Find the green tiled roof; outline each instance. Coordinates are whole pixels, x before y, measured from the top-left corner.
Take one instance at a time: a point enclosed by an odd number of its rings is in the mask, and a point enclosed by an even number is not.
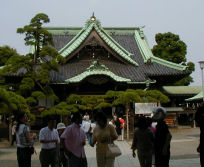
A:
[[[181,65],[168,61],[164,60],[154,56],[149,46],[146,38],[141,27],[139,27],[135,32],[135,39],[137,43],[144,60],[144,63],[147,63],[147,61],[154,62],[158,63],[171,68],[182,71],[186,69],[188,67],[186,66]]]
[[[84,27],[43,27],[45,28],[53,35],[74,35],[74,36],[78,34],[83,28]],[[117,35],[134,35],[135,31],[138,28],[136,27],[103,27],[103,28],[106,32],[107,34],[112,35],[112,34]]]
[[[93,20],[88,20],[83,28],[81,27],[45,27],[48,31],[54,35],[74,35],[75,37],[66,45],[59,51],[60,54],[65,57],[72,53],[73,51],[79,47],[82,42],[86,39],[93,29],[95,29],[99,36],[105,41],[107,45],[113,49],[116,53],[129,62],[137,66],[138,66],[138,63],[130,57],[134,55],[125,49],[110,36],[113,35],[134,35],[137,44],[143,58],[144,62],[144,63],[151,62],[149,63],[154,62],[168,67],[174,69],[181,71],[183,71],[188,67],[158,58],[153,55],[143,31],[143,27],[106,27],[102,28],[100,23],[98,20],[92,21]]]
[[[201,92],[194,96],[185,100],[186,101],[194,101],[203,99],[203,91],[201,91]]]
[[[134,55],[130,53],[119,44],[101,27],[100,22],[96,20],[94,21],[88,20],[86,23],[85,27],[80,31],[78,33],[67,45],[62,48],[59,52],[63,57],[67,57],[68,56],[81,45],[84,40],[86,39],[93,29],[95,29],[99,36],[105,41],[107,45],[111,48],[119,55],[124,59],[132,64],[133,64],[136,66],[138,66],[137,62],[136,62],[130,57]]]
[[[195,95],[199,93],[202,89],[202,87],[200,86],[163,86],[164,91],[168,94],[175,95]]]
[[[106,66],[102,64],[97,61],[94,61],[87,69],[87,70],[80,74],[74,77],[70,78],[64,81],[67,83],[76,83],[80,82],[87,77],[93,75],[104,75],[109,77],[118,82],[131,82],[131,80],[126,78],[121,77],[115,74],[109,70]]]

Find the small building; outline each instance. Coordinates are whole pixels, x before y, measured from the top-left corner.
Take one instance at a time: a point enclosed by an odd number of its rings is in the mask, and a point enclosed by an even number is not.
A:
[[[197,104],[193,103],[190,103],[190,100],[193,99],[192,97],[198,94],[202,89],[202,87],[200,86],[163,86],[162,89],[163,93],[169,97],[170,101],[169,103],[165,104],[164,104],[167,111],[167,116],[166,121],[170,123],[169,124],[173,125],[177,124],[184,125],[192,125],[193,123],[194,118],[195,110]],[[189,101],[186,101],[186,99],[189,99]]]
[[[185,99],[190,98],[196,95],[202,90],[202,86],[163,86],[162,88],[162,92],[170,98],[170,102],[167,104],[166,105],[166,106],[171,107],[178,107],[187,106],[187,105],[185,101]]]

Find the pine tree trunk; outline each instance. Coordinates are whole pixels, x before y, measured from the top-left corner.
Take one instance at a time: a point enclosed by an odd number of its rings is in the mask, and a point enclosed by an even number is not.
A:
[[[127,127],[126,125],[127,131],[127,140],[129,140],[129,106],[130,105],[126,104],[126,123]]]

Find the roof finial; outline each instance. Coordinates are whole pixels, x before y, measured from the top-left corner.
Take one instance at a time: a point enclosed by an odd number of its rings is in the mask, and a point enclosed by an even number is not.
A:
[[[94,11],[90,19],[93,21],[97,20],[96,19],[95,15],[94,17]]]

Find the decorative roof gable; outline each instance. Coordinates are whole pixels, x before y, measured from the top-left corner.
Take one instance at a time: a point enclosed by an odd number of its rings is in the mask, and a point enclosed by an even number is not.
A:
[[[120,56],[127,61],[132,64],[136,66],[138,66],[137,62],[130,57],[134,55],[125,49],[112,38],[101,26],[100,22],[98,20],[94,19],[93,20],[91,16],[91,19],[86,22],[85,26],[70,42],[62,48],[59,52],[63,57],[67,57],[68,56],[80,46],[90,34],[93,31],[91,30],[95,30],[99,36],[103,39],[106,44]]]
[[[80,82],[86,78],[86,77],[94,75],[104,75],[109,77],[118,82],[131,82],[131,80],[126,78],[121,77],[115,74],[108,69],[104,64],[100,63],[97,61],[93,61],[91,65],[82,73],[78,75],[71,78],[65,80],[66,83],[76,83]]]

